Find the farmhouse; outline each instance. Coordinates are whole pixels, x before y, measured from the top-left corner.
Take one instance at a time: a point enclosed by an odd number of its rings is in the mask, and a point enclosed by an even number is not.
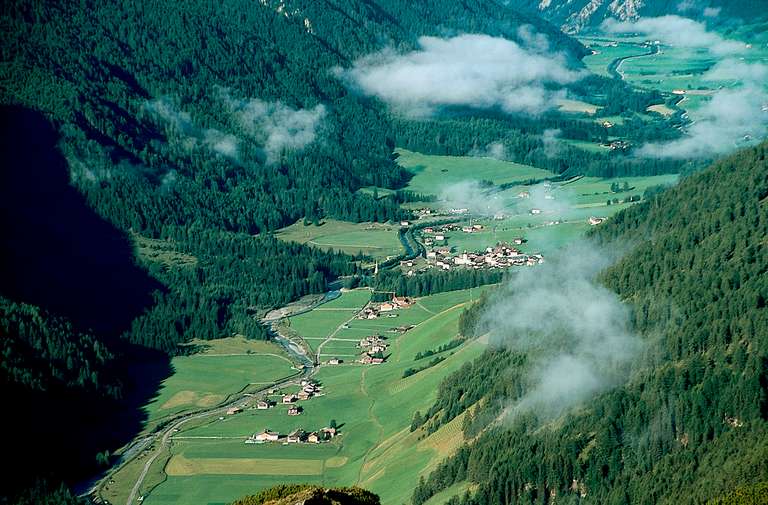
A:
[[[301,429],[297,429],[292,432],[287,436],[286,441],[289,443],[298,443],[303,441],[306,439],[306,435],[305,431]]]
[[[272,407],[273,403],[269,401],[261,400],[257,402],[257,404],[256,408],[260,410],[266,410]]]
[[[534,208],[530,210],[530,214],[534,215],[538,215],[542,213],[542,210],[537,208]]]
[[[304,390],[298,392],[298,399],[304,401],[308,400],[312,397],[312,393]]]
[[[338,358],[335,357],[328,360],[327,364],[332,365],[338,365],[343,361]]]
[[[282,403],[285,404],[291,404],[297,401],[298,397],[294,394],[287,394],[282,396]]]
[[[410,298],[406,297],[400,297],[394,296],[392,300],[392,302],[396,307],[401,308],[408,308],[412,306],[414,302]]]
[[[332,427],[324,427],[321,431],[321,432],[326,434],[327,436],[331,438],[335,437],[337,433],[337,429]]]
[[[396,306],[392,303],[388,302],[384,302],[379,306],[379,310],[382,312],[388,312],[396,309]]]
[[[313,432],[308,435],[307,440],[310,443],[320,443],[321,441],[320,435],[316,432]]]
[[[293,406],[288,409],[287,414],[290,416],[297,416],[301,414],[302,410],[300,407]]]
[[[358,316],[358,319],[367,320],[377,319],[379,316],[379,311],[372,307],[365,307]]]
[[[253,435],[251,439],[258,442],[277,441],[279,440],[279,433],[275,432],[265,429],[263,432]]]
[[[242,408],[238,407],[230,407],[227,411],[227,415],[232,415],[237,414],[242,412]]]

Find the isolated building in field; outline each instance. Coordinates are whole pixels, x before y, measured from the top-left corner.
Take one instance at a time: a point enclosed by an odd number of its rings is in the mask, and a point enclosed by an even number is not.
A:
[[[232,415],[237,414],[242,412],[242,408],[238,407],[234,406],[236,407],[230,407],[227,411],[227,415]]]
[[[329,365],[338,365],[343,361],[338,358],[334,358],[336,357],[329,359],[328,362]]]
[[[301,414],[302,410],[300,407],[293,406],[288,409],[287,414],[290,416],[297,416]]]
[[[257,434],[252,437],[255,441],[265,442],[270,441],[279,441],[279,432],[274,432],[266,429],[262,432]]]

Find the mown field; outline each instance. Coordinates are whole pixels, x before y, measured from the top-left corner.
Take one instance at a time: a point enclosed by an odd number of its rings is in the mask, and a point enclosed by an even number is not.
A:
[[[446,187],[460,182],[487,180],[497,185],[551,177],[554,176],[551,172],[530,166],[486,157],[444,156],[426,155],[402,149],[397,149],[399,164],[414,174],[406,189],[419,193],[437,195]]]
[[[233,337],[225,339],[192,343],[203,347],[204,351],[193,355],[176,357],[171,361],[175,372],[164,381],[157,397],[145,407],[148,417],[148,428],[152,427],[158,420],[181,412],[214,406],[224,401],[231,395],[243,390],[248,387],[273,382],[278,379],[296,374],[296,370],[292,368],[292,363],[279,346],[267,342],[248,340],[243,337]]]
[[[326,485],[361,484],[381,495],[384,504],[399,504],[407,501],[420,476],[425,476],[443,456],[450,454],[461,443],[460,420],[421,440],[418,433],[410,433],[408,428],[415,410],[426,410],[434,400],[436,388],[441,379],[482,352],[485,342],[476,340],[446,353],[448,359],[434,367],[403,380],[403,370],[415,365],[414,357],[417,352],[432,349],[454,338],[457,332],[458,318],[464,306],[488,287],[440,294],[422,298],[411,308],[398,311],[398,318],[351,322],[350,328],[339,332],[339,338],[354,338],[379,331],[390,339],[390,355],[386,364],[368,367],[352,364],[322,367],[316,378],[323,386],[323,395],[302,403],[304,414],[294,417],[286,416],[285,407],[279,405],[267,411],[251,410],[221,419],[210,420],[174,435],[170,458],[166,466],[167,478],[143,500],[150,505],[178,503],[226,503],[237,497],[280,482],[314,482]],[[266,428],[286,433],[297,428],[312,430],[327,426],[333,418],[343,433],[332,442],[320,445],[244,444],[245,438]],[[385,333],[394,323],[418,325],[406,334]],[[353,296],[346,299],[347,304],[362,302]],[[343,304],[346,293],[338,301]]]
[[[399,225],[395,224],[375,223],[353,223],[334,220],[324,220],[320,226],[311,225],[305,226],[302,220],[278,231],[275,236],[282,240],[308,244],[326,250],[332,249],[354,255],[363,254],[376,258],[385,258],[397,255],[403,251],[397,235]]]

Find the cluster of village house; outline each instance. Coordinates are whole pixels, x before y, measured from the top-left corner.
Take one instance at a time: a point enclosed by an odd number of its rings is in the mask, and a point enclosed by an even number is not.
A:
[[[470,253],[466,252],[454,255],[449,247],[442,247],[426,252],[427,268],[440,268],[444,270],[450,270],[455,267],[473,268],[477,270],[482,269],[507,268],[513,266],[533,266],[545,262],[542,254],[524,254],[520,250],[505,242],[500,242],[494,247],[488,247],[485,251],[478,253]],[[404,261],[402,266],[407,269],[412,267],[416,264],[411,261]],[[513,241],[517,246],[525,242],[523,238],[518,238]]]
[[[389,346],[384,337],[377,335],[372,335],[364,338],[359,342],[358,347],[364,350],[359,360],[360,363],[367,364],[382,364],[385,360],[384,354]]]
[[[282,435],[278,432],[267,429],[259,433],[254,434],[245,441],[246,444],[255,444],[269,442],[278,442],[283,441],[287,443],[321,443],[333,439],[337,434],[337,429],[332,427],[325,427],[317,431],[307,432],[302,429],[297,429],[286,435]]]
[[[392,300],[378,304],[370,304],[363,309],[358,315],[357,318],[363,320],[369,320],[376,319],[380,317],[397,317],[397,314],[392,312],[398,309],[406,309],[413,305],[414,301],[407,297],[401,297],[393,296]]]
[[[319,395],[322,388],[316,381],[305,379],[300,382],[300,387],[299,392],[283,394],[281,398],[281,403],[288,406],[287,415],[291,416],[295,416],[299,415],[303,412],[303,408],[297,405],[297,401],[305,401],[310,399],[314,396]],[[255,409],[260,410],[267,410],[274,407],[277,403],[265,397],[257,401]],[[233,415],[243,412],[242,407],[234,406],[227,409],[227,415]],[[271,390],[267,394],[275,394],[277,391]]]

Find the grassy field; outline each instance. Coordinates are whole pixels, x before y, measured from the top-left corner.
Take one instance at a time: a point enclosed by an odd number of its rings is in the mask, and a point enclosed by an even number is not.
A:
[[[248,340],[241,336],[211,341],[196,341],[192,343],[204,347],[203,352],[187,356],[173,357],[172,364],[175,373],[164,381],[157,396],[145,409],[149,418],[148,429],[157,421],[167,416],[198,408],[214,406],[224,401],[229,396],[243,390],[250,385],[258,385],[295,374],[291,361],[278,346],[267,342]]]
[[[325,220],[321,226],[310,225],[306,227],[302,220],[280,230],[275,234],[281,240],[298,242],[312,245],[325,250],[331,249],[354,255],[362,253],[376,258],[384,258],[402,253],[402,247],[397,236],[399,225],[379,223],[354,223],[332,220]]]
[[[398,318],[351,322],[350,328],[339,331],[338,338],[350,338],[402,324],[416,324],[415,328],[404,334],[383,333],[390,339],[390,356],[384,365],[366,367],[353,364],[322,367],[315,378],[323,385],[323,395],[301,403],[305,413],[294,417],[287,416],[282,404],[266,411],[248,409],[241,414],[208,421],[174,435],[170,461],[166,466],[167,478],[144,499],[150,505],[177,503],[226,503],[237,497],[280,482],[312,482],[326,485],[361,484],[380,494],[384,504],[398,504],[408,501],[419,476],[428,474],[442,457],[451,453],[462,441],[459,419],[430,436],[419,440],[421,433],[410,433],[408,427],[415,410],[426,410],[434,400],[437,386],[442,378],[481,353],[485,346],[483,341],[475,340],[451,351],[444,362],[404,380],[402,371],[414,365],[414,354],[446,343],[456,335],[459,316],[465,304],[478,297],[487,287],[423,297],[414,307],[398,311]],[[266,428],[286,433],[297,428],[312,430],[328,425],[333,418],[340,426],[341,434],[331,442],[319,445],[243,444],[244,438]],[[363,302],[363,297],[354,292],[334,301],[341,309]]]
[[[596,53],[584,57],[583,61],[589,70],[594,73],[600,75],[609,76],[608,67],[616,58],[640,55],[648,52],[648,49],[635,43],[625,42],[620,42],[616,40],[604,38],[584,37],[579,40]]]
[[[337,331],[341,331],[340,326],[355,318],[356,314],[367,304],[371,297],[371,292],[367,289],[358,289],[344,292],[339,298],[324,304],[310,312],[298,315],[289,319],[290,328],[302,336],[314,352],[320,343],[327,337]]]
[[[496,184],[501,184],[552,177],[552,172],[525,165],[490,158],[474,157],[439,156],[421,154],[398,148],[398,163],[415,174],[406,189],[425,194],[439,194],[441,189],[452,184],[473,180],[477,181],[488,180]]]
[[[706,48],[690,48],[662,45],[658,54],[625,60],[619,69],[629,83],[642,87],[656,89],[668,93],[674,90],[689,90],[702,93],[688,97],[678,105],[689,112],[694,119],[699,108],[710,99],[711,94],[721,87],[729,87],[738,83],[732,80],[710,81],[703,78],[706,72],[720,60],[729,56],[715,56]],[[602,36],[583,36],[579,39],[598,53],[587,56],[583,60],[589,70],[600,75],[608,75],[607,68],[615,58],[643,54],[648,50],[636,44],[643,39],[632,36]],[[724,38],[741,41],[751,46],[737,56],[744,63],[765,63],[768,59],[768,35],[765,24],[761,26],[746,24],[736,28],[731,28],[721,34]],[[657,112],[669,114],[669,110],[662,108]]]
[[[558,99],[556,103],[558,110],[565,112],[587,114],[591,115],[596,113],[598,106],[583,101],[570,99]]]

